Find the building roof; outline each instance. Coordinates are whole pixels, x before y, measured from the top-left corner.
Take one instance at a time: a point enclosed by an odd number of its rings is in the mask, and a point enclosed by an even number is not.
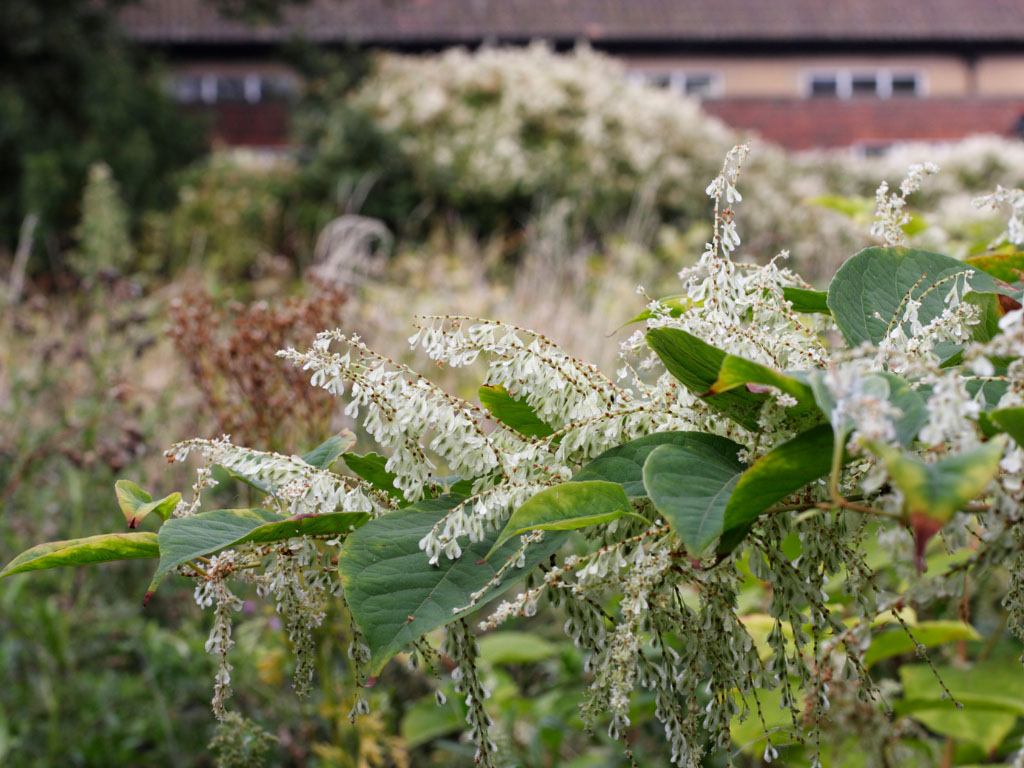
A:
[[[730,43],[938,43],[949,44],[1024,43],[1024,0],[308,0],[285,10],[282,24],[251,25],[219,17],[214,0],[142,0],[121,10],[121,22],[130,36],[140,42],[161,45],[270,44],[300,35],[317,42],[417,46],[494,41],[516,42],[539,38],[560,42],[589,40],[596,45],[652,43],[666,45]]]

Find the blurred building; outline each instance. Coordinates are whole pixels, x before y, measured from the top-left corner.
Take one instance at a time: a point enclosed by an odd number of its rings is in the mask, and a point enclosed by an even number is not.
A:
[[[276,62],[275,51],[297,35],[323,46],[377,48],[407,52],[435,51],[453,45],[522,44],[541,38],[563,49],[582,41],[624,61],[632,76],[703,99],[706,110],[738,128],[752,129],[789,148],[856,146],[870,152],[901,140],[949,141],[974,133],[1024,135],[1024,0],[307,0],[286,10],[280,24],[255,26],[220,17],[212,0],[145,0],[122,10],[122,23],[133,40],[163,52],[172,66],[178,100],[215,111],[218,136],[227,143],[269,146],[286,144],[289,99],[302,86],[294,73]]]

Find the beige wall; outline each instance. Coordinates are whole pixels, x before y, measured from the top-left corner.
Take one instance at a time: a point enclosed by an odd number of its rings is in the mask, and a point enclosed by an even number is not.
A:
[[[1024,93],[1024,55],[990,55],[980,57],[976,66],[976,74],[977,90],[980,95],[993,96],[1018,96]]]
[[[921,77],[921,96],[961,96],[970,94],[972,78],[967,62],[961,57],[950,55],[894,56],[819,55],[811,56],[693,57],[629,57],[624,60],[630,69],[657,71],[678,69],[696,73],[717,73],[721,86],[718,96],[772,96],[787,97],[804,96],[808,77],[813,73],[841,70],[872,72],[885,69],[895,72],[917,72]],[[1024,55],[1019,56],[985,59],[977,69],[979,87],[985,72],[987,86],[994,93],[1024,95]]]

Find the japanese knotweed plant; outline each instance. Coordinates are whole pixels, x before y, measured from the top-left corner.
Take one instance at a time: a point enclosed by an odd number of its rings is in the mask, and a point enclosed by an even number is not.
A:
[[[279,355],[308,371],[313,385],[348,400],[346,410],[388,454],[354,455],[341,435],[301,457],[261,452],[220,439],[188,441],[167,451],[172,462],[197,453],[202,461],[190,500],[175,494],[157,502],[126,480],[117,494],[131,528],[151,512],[163,521],[158,533],[126,532],[40,545],[15,558],[1,574],[129,558],[159,559],[149,594],[170,572],[195,580],[197,601],[216,613],[207,649],[220,658],[213,707],[220,717],[230,690],[231,617],[241,607],[231,582],[252,582],[276,604],[299,659],[295,686],[310,685],[314,630],[332,599],[342,599],[353,619],[352,655],[367,685],[403,650],[428,662],[441,653],[468,708],[468,733],[482,766],[507,762],[493,739],[473,632],[544,610],[556,616],[587,659],[583,720],[630,745],[631,702],[640,688],[651,692],[673,765],[698,766],[706,749],[728,751],[739,724],[749,717],[766,761],[783,741],[799,741],[817,763],[821,733],[857,722],[881,754],[894,748],[901,732],[888,715],[894,682],[875,683],[869,668],[883,658],[974,634],[966,623],[917,621],[915,611],[965,593],[967,581],[1000,567],[1007,575],[1005,601],[1011,630],[1024,636],[1024,450],[1024,314],[1020,307],[1022,256],[1001,256],[994,277],[991,257],[965,262],[899,245],[906,197],[933,168],[913,168],[898,196],[880,188],[878,232],[890,244],[857,252],[838,271],[826,292],[816,291],[785,267],[783,253],[764,266],[735,262],[737,181],[747,147],[736,147],[706,191],[714,204],[714,235],[696,266],[682,270],[680,294],[651,302],[632,322],[643,326],[623,343],[617,380],[566,353],[547,337],[510,324],[460,316],[426,317],[409,341],[439,363],[465,367],[483,357],[489,366],[476,403],[462,400],[340,330],[320,332],[309,350],[284,349]],[[212,486],[215,464],[265,497],[261,508],[202,511],[201,491]],[[524,590],[487,613],[480,612],[518,580]],[[437,650],[423,636],[443,627],[445,638]],[[357,694],[354,716],[369,707]]]

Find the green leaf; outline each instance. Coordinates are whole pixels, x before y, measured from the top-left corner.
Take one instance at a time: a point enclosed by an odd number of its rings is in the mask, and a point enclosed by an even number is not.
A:
[[[816,479],[830,472],[834,438],[830,425],[824,424],[802,433],[758,459],[741,477],[735,487],[724,512],[723,537],[718,550],[723,554],[732,550],[745,536],[752,524],[765,509]]]
[[[799,404],[791,409],[792,415],[797,418],[820,418],[814,392],[808,384],[793,376],[785,374],[760,364],[738,356],[728,355],[723,360],[716,379],[708,390],[708,394],[718,394],[752,384],[774,387],[796,399]]]
[[[156,534],[148,532],[105,534],[83,538],[39,544],[15,557],[0,573],[0,578],[24,572],[62,567],[141,558],[155,558],[159,556]]]
[[[115,482],[115,493],[120,507],[130,528],[134,529],[149,513],[156,513],[164,522],[168,519],[181,498],[181,493],[173,493],[156,502],[153,501],[151,495],[129,480],[122,479]]]
[[[419,700],[410,706],[401,720],[400,733],[405,747],[412,749],[445,735],[459,731],[465,726],[465,716],[467,709],[461,697],[449,695],[444,705],[438,706],[432,694]]]
[[[685,295],[675,295],[655,300],[660,304],[668,311],[669,316],[674,317],[678,317],[693,306],[694,302]],[[617,330],[634,323],[645,321],[654,316],[650,309],[648,308],[624,323]],[[698,307],[704,303],[702,301],[697,303]]]
[[[1011,284],[1019,282],[1024,278],[1024,252],[1011,253],[987,254],[965,258],[964,262],[1006,283]]]
[[[557,645],[534,633],[517,631],[500,631],[484,635],[479,641],[481,660],[494,665],[538,663],[558,655],[559,649]]]
[[[976,744],[983,748],[986,753],[990,753],[997,749],[1010,733],[1017,720],[1017,716],[1006,712],[996,711],[973,704],[965,704],[964,710],[957,710],[953,704],[947,701],[932,708],[915,710],[910,716],[935,733]]]
[[[1001,430],[1008,434],[1019,445],[1024,445],[1024,407],[1018,407],[1014,408],[1007,408],[995,410],[988,414],[989,419]]]
[[[484,385],[479,388],[478,393],[481,404],[487,409],[496,420],[522,434],[531,437],[542,438],[553,434],[554,430],[537,416],[536,412],[524,399],[512,397],[504,387]]]
[[[651,452],[643,467],[644,484],[655,507],[661,512],[693,556],[700,556],[709,544],[722,534],[725,509],[730,495],[747,466],[737,459],[738,445],[732,444],[732,448],[720,453],[711,450],[673,445],[662,445]]]
[[[828,304],[845,339],[851,347],[866,341],[877,345],[885,336],[890,325],[908,293],[913,289],[913,297],[918,298],[937,282],[951,275],[971,269],[971,265],[937,253],[900,247],[889,248],[874,247],[863,250],[853,256],[838,270],[830,284],[828,292]],[[946,306],[944,299],[949,290],[945,285],[925,295],[919,310],[919,320],[925,324],[942,313]],[[985,293],[997,293],[1003,290],[990,275],[975,270],[970,282],[972,290]]]
[[[399,506],[407,506],[408,504],[402,492],[395,486],[396,474],[386,470],[387,459],[373,452],[361,456],[354,454],[344,454],[343,460],[347,466],[356,476],[370,484],[375,489],[386,493],[399,501]]]
[[[301,457],[304,462],[324,471],[331,467],[338,457],[350,450],[356,444],[356,435],[350,430],[346,429],[327,440]]]
[[[916,651],[915,641],[925,647],[934,647],[952,642],[967,641],[975,641],[981,639],[972,626],[960,621],[928,621],[918,623],[911,627],[914,640],[901,628],[884,631],[874,637],[863,659],[864,667],[870,667],[878,662],[888,658]]]
[[[375,518],[349,536],[339,556],[339,568],[349,607],[371,650],[370,675],[376,675],[390,658],[425,633],[448,624],[497,598],[502,590],[500,585],[491,588],[472,609],[453,612],[466,606],[474,592],[484,588],[520,546],[517,541],[508,542],[489,562],[481,563],[499,534],[490,531],[482,541],[466,544],[459,558],[452,560],[442,555],[437,566],[431,565],[418,543],[448,511],[463,501],[463,496],[449,496],[421,501],[409,507]],[[568,534],[549,531],[544,540],[526,549],[524,569],[512,568],[505,578],[510,581],[520,577],[560,548]]]
[[[369,515],[361,512],[348,512],[285,517],[263,509],[224,509],[169,520],[159,531],[160,562],[147,592],[147,601],[168,572],[180,565],[195,559],[230,547],[248,543],[271,543],[305,535],[334,535],[345,534],[369,520]]]
[[[903,688],[903,700],[898,707],[901,712],[912,712],[921,708],[939,705],[953,709],[955,705],[949,701],[936,677],[938,675],[955,699],[964,704],[1013,713],[1018,716],[1024,716],[1024,671],[1019,664],[996,660],[975,663],[965,668],[948,666],[933,668],[925,664],[900,666],[899,672]]]
[[[967,668],[951,667],[932,668],[925,664],[900,666],[899,673],[903,688],[903,700],[897,703],[897,711],[921,722],[933,731],[978,744],[990,753],[1002,743],[1017,719],[1024,714],[1024,677],[1020,665],[995,660],[977,663]],[[954,698],[965,707],[959,711],[953,702],[948,700],[939,678]]]
[[[744,389],[732,390],[716,395],[705,396],[718,378],[721,367],[726,357],[725,352],[682,330],[671,328],[656,328],[648,331],[646,335],[647,343],[658,356],[672,375],[694,393],[704,398],[708,405],[720,410],[747,429],[758,430],[757,418],[763,404],[768,396],[762,393],[754,393]]]
[[[595,480],[565,483],[542,490],[516,509],[485,558],[488,559],[508,541],[517,536],[535,530],[569,530],[609,522],[622,516],[635,514],[622,486],[618,483]]]
[[[790,302],[794,311],[805,313],[814,313],[832,315],[827,302],[827,292],[791,287],[785,287],[783,291],[784,298]]]
[[[996,437],[979,448],[939,459],[933,463],[926,463],[914,455],[884,444],[870,443],[868,448],[883,461],[893,482],[904,494],[904,513],[908,522],[913,526],[921,544],[948,522],[957,510],[980,494],[997,472],[1005,446],[1005,438]]]
[[[620,483],[629,499],[648,497],[643,478],[643,467],[650,453],[658,447],[664,445],[692,446],[696,451],[711,451],[725,456],[731,452],[734,458],[742,447],[727,438],[700,432],[674,431],[653,433],[607,450],[586,465],[572,478],[573,482],[600,480]]]

